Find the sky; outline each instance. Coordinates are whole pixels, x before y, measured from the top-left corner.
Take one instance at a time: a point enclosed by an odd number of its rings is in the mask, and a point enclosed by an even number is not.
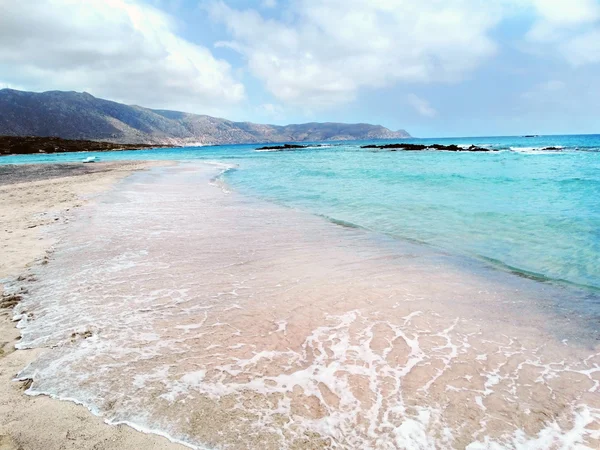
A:
[[[279,124],[328,121],[377,123],[394,130],[403,129],[418,137],[600,133],[600,0],[18,0],[0,0],[0,87],[32,91],[61,90],[87,91],[95,96],[129,104],[219,116],[234,120]]]

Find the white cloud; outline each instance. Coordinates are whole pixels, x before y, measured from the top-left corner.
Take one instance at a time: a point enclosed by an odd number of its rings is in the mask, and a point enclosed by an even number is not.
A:
[[[211,3],[209,9],[214,19],[225,24],[232,36],[232,41],[219,44],[227,46],[243,54],[253,75],[264,82],[268,90],[282,101],[308,106],[323,106],[352,100],[361,87],[379,88],[399,82],[452,82],[461,80],[495,52],[495,46],[487,33],[497,24],[499,4],[490,3],[483,7],[481,2],[474,0],[370,0],[293,0],[288,9],[281,12],[285,20],[267,19],[254,10],[240,10],[232,8],[220,1]]]
[[[418,113],[422,116],[430,118],[437,116],[437,110],[431,106],[431,104],[426,100],[421,98],[414,94],[410,94],[408,97],[408,102],[415,110]]]
[[[275,0],[262,0],[262,7],[265,8],[275,8],[277,5],[277,1]]]
[[[591,64],[600,63],[600,25],[597,28],[577,35],[563,43],[560,47],[561,50],[566,59],[574,66],[579,66],[587,64]]]
[[[218,110],[222,104],[232,104],[244,99],[244,87],[233,78],[229,64],[214,57],[208,49],[189,42],[177,36],[172,19],[161,11],[133,0],[49,0],[27,1],[0,0],[0,71],[5,82],[25,86],[33,90],[57,89],[74,90],[87,90],[96,95],[126,102],[158,107],[178,107],[194,111]]]
[[[549,25],[556,27],[578,27],[585,23],[591,23],[597,20],[600,16],[600,7],[596,0],[530,0],[538,15],[538,26]]]
[[[592,64],[600,62],[600,3],[596,0],[571,0],[567,1],[561,0],[531,0],[532,4],[537,16],[536,20],[526,37],[530,43],[543,46],[549,55],[558,54],[574,66]]]

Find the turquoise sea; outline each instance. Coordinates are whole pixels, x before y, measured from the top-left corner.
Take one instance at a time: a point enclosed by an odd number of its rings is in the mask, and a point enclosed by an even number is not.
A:
[[[157,433],[196,449],[243,448],[520,449],[598,448],[600,349],[598,338],[600,306],[600,136],[417,140],[421,142],[489,146],[495,152],[385,151],[360,148],[365,142],[319,143],[295,151],[258,151],[255,145],[7,157],[1,163],[79,161],[94,155],[102,161],[141,159],[177,160],[181,163],[135,173],[112,188],[45,230],[56,238],[50,263],[33,266],[31,274],[8,284],[12,292],[25,292],[13,313],[21,333],[17,349],[45,348],[16,378],[31,381],[26,393],[76,401],[111,424],[126,424],[143,431]]]
[[[239,191],[321,216],[340,224],[368,229],[399,239],[420,243],[457,255],[477,259],[501,269],[552,283],[576,286],[590,292],[595,299],[600,288],[600,135],[578,136],[492,137],[440,139],[409,139],[402,142],[457,144],[486,146],[498,151],[483,153],[431,151],[375,151],[359,147],[377,141],[329,143],[296,151],[258,152],[255,145],[200,147],[94,153],[13,156],[0,158],[1,164],[80,161],[89,156],[97,156],[101,161],[138,159],[201,160],[220,161],[236,167],[223,175],[227,183]]]

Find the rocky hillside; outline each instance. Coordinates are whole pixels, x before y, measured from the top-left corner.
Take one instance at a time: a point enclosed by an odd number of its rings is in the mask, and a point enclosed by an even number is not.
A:
[[[67,139],[82,139],[132,144],[136,143],[181,145],[192,144],[219,144],[375,139],[393,139],[410,137],[404,130],[392,131],[382,126],[366,124],[316,123],[281,126],[256,124],[248,122],[235,122],[209,116],[131,106],[97,98],[87,93],[55,91],[36,93],[4,89],[0,91],[0,135],[15,136],[55,136]]]

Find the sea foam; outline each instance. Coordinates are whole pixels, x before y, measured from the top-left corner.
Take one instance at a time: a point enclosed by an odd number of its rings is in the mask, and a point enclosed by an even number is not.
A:
[[[337,226],[319,218],[224,191],[210,182],[225,168],[192,163],[134,176],[95,205],[82,210],[80,219],[63,231],[64,237],[49,264],[36,269],[38,280],[29,286],[30,294],[17,309],[22,335],[18,348],[48,348],[18,377],[34,379],[28,394],[44,394],[81,403],[111,423],[126,423],[142,431],[158,433],[195,448],[375,448],[379,449],[468,448],[594,448],[599,442],[600,398],[600,351],[595,344],[583,344],[570,339],[565,346],[556,332],[565,323],[537,307],[544,302],[536,282],[506,275],[498,279],[464,271],[445,257],[410,245],[391,245],[360,229]]]

